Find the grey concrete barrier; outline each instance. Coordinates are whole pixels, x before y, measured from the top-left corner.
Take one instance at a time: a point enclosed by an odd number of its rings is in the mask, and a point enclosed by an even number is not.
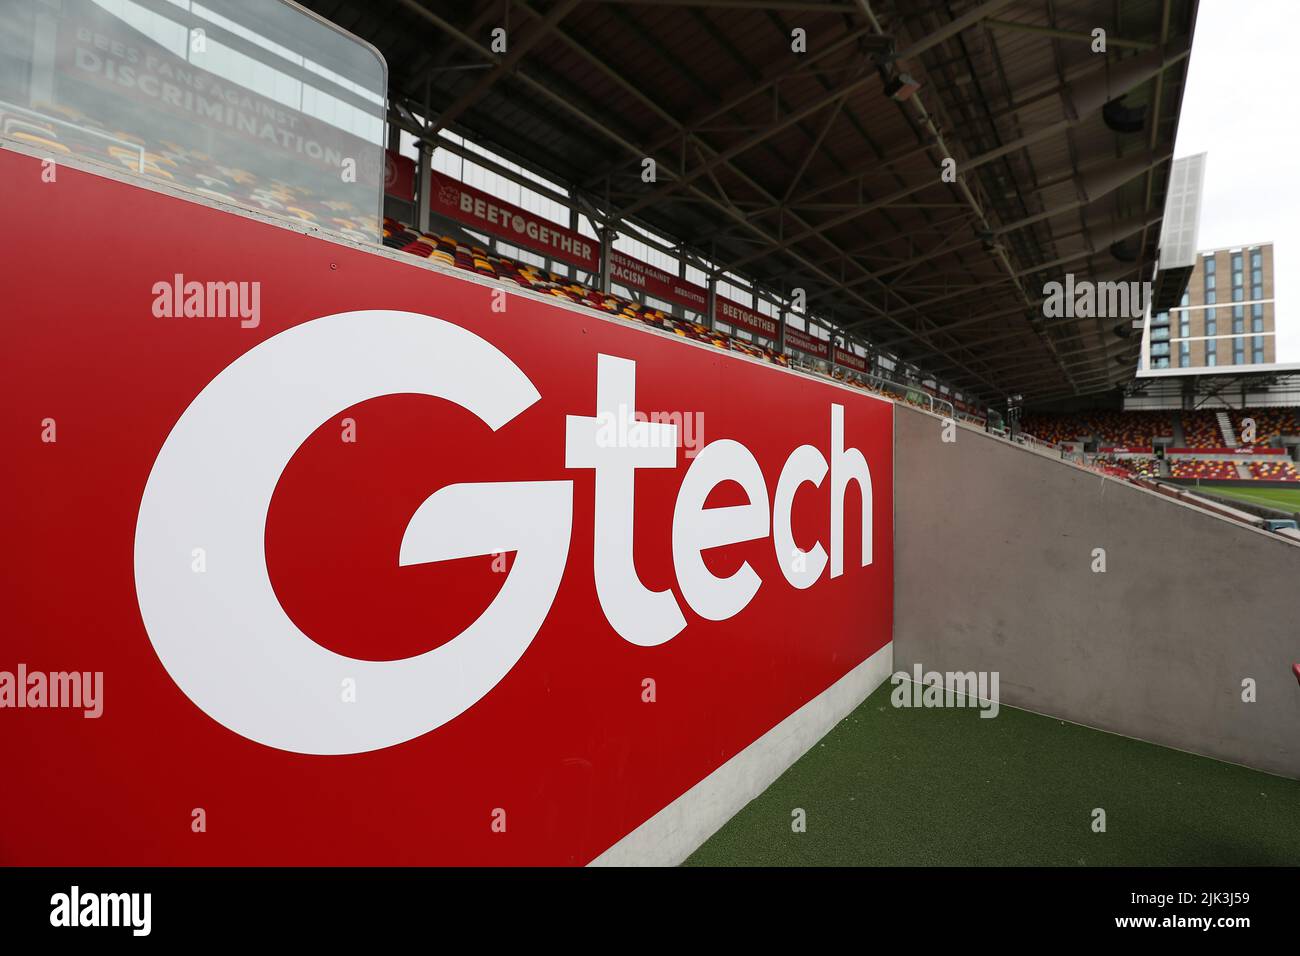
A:
[[[999,671],[1001,702],[1089,726],[1300,779],[1300,692],[1289,668],[1300,656],[1297,596],[1300,579],[1300,544],[1147,490],[1044,456],[971,428],[959,427],[955,442],[943,442],[939,420],[899,404],[896,410],[896,617],[894,651],[896,671]]]

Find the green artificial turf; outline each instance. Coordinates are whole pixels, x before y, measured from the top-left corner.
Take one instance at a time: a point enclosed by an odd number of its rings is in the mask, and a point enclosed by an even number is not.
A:
[[[1199,490],[1206,493],[1247,502],[1281,510],[1290,513],[1300,511],[1300,488],[1286,488],[1270,487],[1258,488],[1225,487],[1206,485],[1198,489],[1194,486],[1190,489],[1195,491]]]
[[[691,856],[686,865],[1300,865],[1300,781],[1289,780],[1003,706],[995,719],[981,718],[975,708],[894,708],[887,682]],[[1092,832],[1093,808],[1106,810],[1106,833]],[[806,833],[792,832],[792,810],[806,811]],[[1296,706],[1296,732],[1300,734],[1300,705]]]

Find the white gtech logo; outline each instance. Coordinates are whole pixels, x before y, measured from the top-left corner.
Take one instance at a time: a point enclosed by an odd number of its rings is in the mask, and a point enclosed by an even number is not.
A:
[[[473,624],[438,648],[403,660],[365,661],[338,654],[310,640],[284,612],[271,586],[266,564],[264,527],[273,493],[286,466],[310,433],[343,409],[373,398],[404,393],[439,397],[457,404],[497,431],[541,398],[525,374],[497,348],[465,329],[425,314],[362,310],[316,319],[275,335],[241,356],[212,380],[186,409],[162,447],[145,486],[136,528],[134,574],[144,626],[164,666],[183,692],[212,718],[244,737],[282,750],[314,754],[360,753],[402,743],[447,723],[485,696],[520,659],[549,614],[568,560],[574,494],[571,481],[453,483],[432,494],[410,517],[397,557],[405,565],[516,551],[515,563],[496,597]],[[706,550],[772,535],[777,561],[789,586],[812,587],[829,563],[831,578],[843,573],[843,498],[850,481],[860,486],[863,503],[861,564],[871,564],[871,477],[861,451],[844,447],[843,407],[831,405],[830,462],[813,445],[799,445],[784,463],[771,503],[759,465],[745,445],[728,438],[710,443],[692,461],[677,495],[671,528],[673,562],[683,599],[701,618],[718,622],[736,615],[751,601],[763,581],[747,561],[726,578],[713,575],[700,556]],[[637,421],[631,428],[665,431],[612,446],[600,436],[611,419],[635,408],[635,362],[602,354],[598,357],[596,417],[569,415],[566,432],[566,466],[595,472],[595,584],[602,611],[613,628],[628,642],[650,647],[669,641],[687,625],[673,592],[648,590],[639,580],[632,560],[635,470],[677,467],[675,425]],[[802,484],[820,485],[830,471],[830,555],[818,542],[805,554],[796,550],[790,523],[794,497]],[[727,480],[740,484],[749,500],[745,505],[704,509],[710,490]],[[189,555],[199,545],[207,550],[206,574],[192,573]],[[344,704],[339,690],[348,677],[363,691]]]
[[[185,694],[212,718],[245,737],[276,748],[310,754],[357,753],[388,747],[426,733],[457,716],[489,692],[517,662],[543,623],[559,587],[570,543],[572,491],[568,480],[447,485],[428,498],[413,515],[401,541],[399,561],[404,565],[489,554],[500,548],[517,550],[515,564],[492,604],[464,632],[437,648],[404,660],[364,661],[340,655],[310,640],[284,612],[269,581],[264,544],[267,512],[279,478],[297,449],[322,422],[360,401],[397,393],[429,395],[455,402],[497,431],[540,398],[526,376],[492,344],[450,323],[409,312],[367,311],[326,316],[279,333],[241,356],[212,380],[183,414],[161,449],[146,485],[135,531],[136,592],[147,632],[165,668]],[[206,574],[192,574],[188,555],[199,545],[209,554]],[[340,701],[341,681],[350,676],[363,690],[351,704]]]

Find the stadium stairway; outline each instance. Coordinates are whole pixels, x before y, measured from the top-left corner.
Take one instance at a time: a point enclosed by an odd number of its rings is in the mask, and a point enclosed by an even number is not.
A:
[[[1300,713],[1288,668],[1300,653],[1293,617],[1278,609],[1279,598],[1293,594],[1300,575],[1300,544],[1132,484],[1033,451],[960,424],[956,442],[941,442],[938,419],[904,405],[895,405],[895,671],[984,672],[1000,674],[1000,701],[1011,706],[1300,780]],[[1243,681],[1254,681],[1255,702],[1242,703]]]
[[[1186,441],[1181,412],[1175,411],[1171,413],[1173,437],[1172,447],[1186,447]]]
[[[1230,417],[1226,411],[1217,411],[1216,416],[1224,442],[1223,447],[1229,448],[1233,448],[1237,446],[1236,438],[1233,426]]]

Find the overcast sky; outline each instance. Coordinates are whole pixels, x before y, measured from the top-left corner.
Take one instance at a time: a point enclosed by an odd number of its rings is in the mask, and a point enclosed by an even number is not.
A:
[[[1300,363],[1300,323],[1297,319],[1296,296],[1300,294],[1300,192],[1295,184],[1300,170],[1300,62],[1294,42],[1300,25],[1300,3],[1295,0],[1201,0],[1175,151],[1176,158],[1207,152],[1198,246],[1203,249],[1271,241],[1275,243],[1275,289],[1279,361]]]

